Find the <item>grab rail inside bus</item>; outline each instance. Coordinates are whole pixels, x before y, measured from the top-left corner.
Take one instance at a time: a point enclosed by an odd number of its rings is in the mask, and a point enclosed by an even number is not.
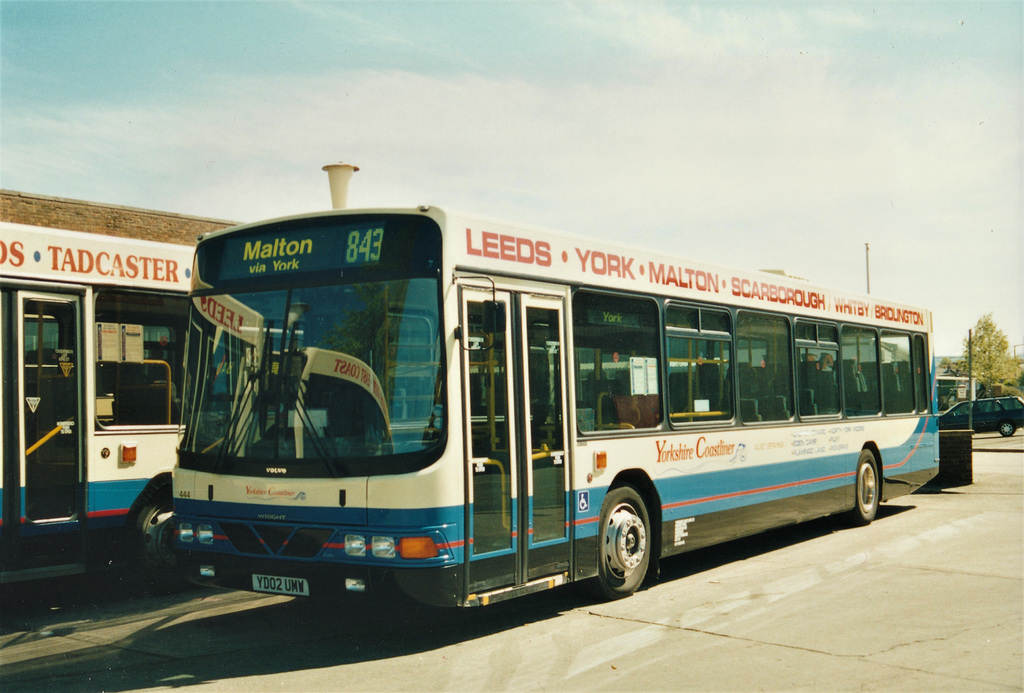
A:
[[[58,425],[25,451],[25,456],[27,457],[33,453],[58,434],[61,430],[65,428],[65,422],[56,424]]]

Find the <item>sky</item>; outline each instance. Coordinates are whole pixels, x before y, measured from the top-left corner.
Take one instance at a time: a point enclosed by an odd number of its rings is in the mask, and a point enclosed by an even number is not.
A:
[[[932,309],[936,355],[959,355],[968,330],[988,311],[1021,355],[1024,351],[1024,69],[1024,5],[1015,1],[705,2],[399,1],[356,2],[54,2],[0,1],[0,188],[243,222],[330,208],[325,164],[341,161],[358,165],[349,193],[350,207],[438,205],[743,269],[779,269],[834,289],[865,292],[869,273],[871,295]]]

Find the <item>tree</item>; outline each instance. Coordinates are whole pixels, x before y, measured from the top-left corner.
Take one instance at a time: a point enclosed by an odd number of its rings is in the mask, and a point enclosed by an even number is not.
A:
[[[939,362],[939,375],[951,375],[956,376],[965,375],[967,370],[967,363],[965,359],[954,360],[949,357],[943,357]]]
[[[1010,352],[1008,337],[996,325],[990,312],[981,317],[973,329],[973,352],[972,359],[974,376],[985,394],[992,393],[994,385],[1012,384],[1020,377],[1021,366]],[[965,337],[963,343],[963,360],[967,362],[969,338]]]

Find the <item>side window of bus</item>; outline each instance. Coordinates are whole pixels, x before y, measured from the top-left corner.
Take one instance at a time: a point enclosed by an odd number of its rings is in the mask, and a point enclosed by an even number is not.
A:
[[[883,333],[881,340],[881,370],[884,410],[886,414],[910,413],[914,411],[914,398],[911,359],[911,336],[906,334]]]
[[[127,425],[166,425],[179,423],[180,418],[184,349],[187,320],[187,297],[110,290],[97,293],[95,300],[96,344],[96,410],[97,428]]]
[[[581,432],[627,430],[656,427],[661,424],[659,326],[660,318],[657,304],[653,300],[622,297],[579,291],[573,297],[573,311],[577,424]]]
[[[670,420],[674,425],[706,421],[732,420],[733,416],[733,403],[730,359],[732,334],[730,314],[724,311],[670,304],[666,309],[667,360],[668,366],[668,408]]]
[[[925,412],[929,411],[931,404],[929,393],[930,371],[924,335],[917,334],[913,336],[913,348],[914,376],[916,407],[917,412]]]
[[[766,421],[782,421],[791,419],[794,411],[792,392],[792,345],[788,320],[784,317],[740,312],[737,318],[737,349],[736,360],[738,372],[740,417],[746,423]]]
[[[845,401],[845,410],[848,416],[867,416],[879,414],[880,409],[880,394],[878,360],[877,354],[878,338],[873,329],[845,326],[842,331],[841,344],[843,389]]]
[[[837,415],[840,411],[839,381],[836,372],[836,364],[839,356],[838,329],[835,325],[816,323],[798,320],[795,327],[795,341],[797,349],[797,399],[798,411],[801,417],[829,415]]]

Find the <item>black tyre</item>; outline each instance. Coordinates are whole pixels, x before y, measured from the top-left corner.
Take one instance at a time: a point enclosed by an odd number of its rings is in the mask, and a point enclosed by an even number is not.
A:
[[[1014,424],[1010,421],[1002,421],[999,425],[998,430],[1000,434],[1004,437],[1009,437],[1013,435],[1016,429]]]
[[[603,501],[600,519],[598,576],[595,581],[598,594],[607,599],[618,599],[631,595],[642,583],[649,567],[651,546],[650,523],[647,510],[639,494],[633,487],[623,486],[610,491]]]
[[[855,505],[848,515],[851,524],[855,526],[865,526],[871,523],[876,517],[880,501],[881,483],[877,461],[870,450],[862,450],[857,465],[855,488]]]
[[[173,517],[173,502],[169,486],[157,492],[139,512],[137,524],[137,536],[141,544],[141,559],[147,571],[155,574],[174,571],[176,560],[173,550],[175,538],[175,523]]]

